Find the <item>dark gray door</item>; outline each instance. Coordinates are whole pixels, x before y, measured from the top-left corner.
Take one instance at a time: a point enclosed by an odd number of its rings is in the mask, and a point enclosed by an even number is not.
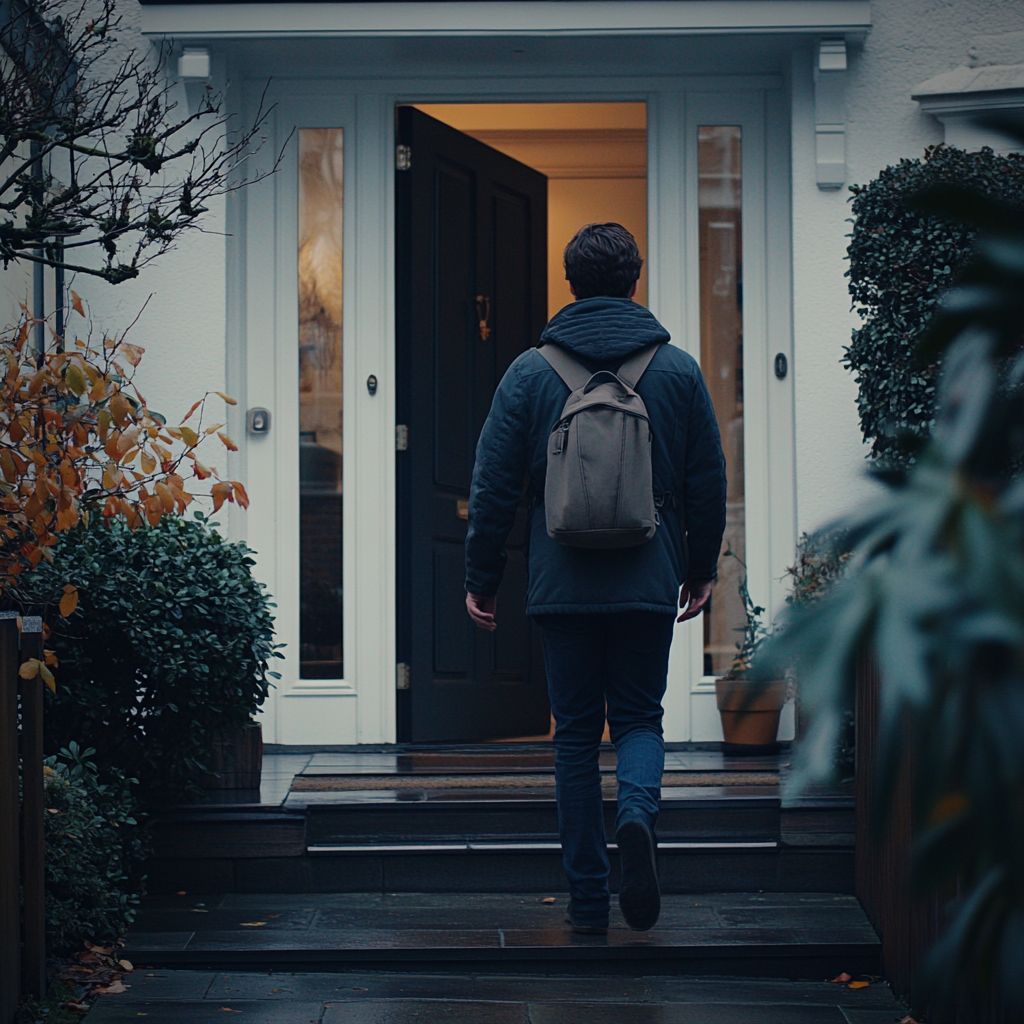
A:
[[[549,716],[539,634],[526,617],[525,498],[508,544],[508,566],[499,598],[499,630],[491,636],[473,627],[464,608],[465,511],[476,443],[497,383],[516,356],[536,343],[546,319],[546,254],[547,180],[543,175],[411,107],[398,108],[398,140],[409,166],[397,171],[397,227],[398,423],[408,426],[408,447],[398,453],[399,661],[409,665],[409,689],[399,691],[399,739],[416,742],[466,741],[547,733]]]

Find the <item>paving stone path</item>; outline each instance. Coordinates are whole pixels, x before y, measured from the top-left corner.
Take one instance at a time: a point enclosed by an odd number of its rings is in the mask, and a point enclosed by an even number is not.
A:
[[[102,998],[85,1019],[85,1024],[351,1024],[697,1024],[892,1024],[907,1013],[882,983],[856,990],[822,982],[796,982],[768,979],[678,977],[536,976],[457,974],[355,973],[305,974],[147,970],[141,967],[132,975],[129,993]]]

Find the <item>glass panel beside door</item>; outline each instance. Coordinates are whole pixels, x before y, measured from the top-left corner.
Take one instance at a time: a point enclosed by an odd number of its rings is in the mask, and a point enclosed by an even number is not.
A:
[[[343,679],[342,479],[343,437],[342,289],[343,133],[341,129],[300,129],[299,134],[299,236],[298,240],[299,310],[299,423],[298,454],[300,475],[300,677],[304,679]]]
[[[737,126],[700,126],[698,130],[698,180],[701,367],[712,398],[726,459],[727,477],[727,523],[716,583],[704,617],[704,674],[720,676],[730,669],[747,620],[740,588],[745,576],[746,548],[744,465],[743,323],[742,306],[742,210],[741,129]]]

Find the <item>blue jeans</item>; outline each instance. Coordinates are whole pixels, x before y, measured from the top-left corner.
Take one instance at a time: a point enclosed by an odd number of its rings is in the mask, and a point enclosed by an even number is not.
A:
[[[566,614],[538,616],[536,621],[542,626],[548,687],[555,723],[556,789],[563,862],[577,923],[606,923],[609,909],[608,860],[598,755],[606,717],[617,754],[618,807],[616,829],[628,820],[641,819],[653,830],[657,820],[664,756],[662,699],[665,694],[669,651],[676,616],[645,611],[598,614]]]

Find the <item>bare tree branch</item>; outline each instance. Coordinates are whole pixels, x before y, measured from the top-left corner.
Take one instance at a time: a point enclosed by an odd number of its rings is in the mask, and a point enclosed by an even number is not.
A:
[[[38,263],[96,276],[115,284],[135,277],[150,261],[173,248],[183,233],[197,228],[211,201],[272,174],[280,164],[283,148],[270,169],[249,179],[239,173],[248,159],[261,148],[270,108],[262,100],[251,126],[233,131],[230,115],[223,113],[224,97],[207,88],[194,113],[179,113],[166,72],[171,46],[165,42],[156,53],[123,52],[116,35],[122,23],[114,0],[0,0],[0,163],[13,163],[0,185],[0,261]],[[66,252],[95,250],[101,256],[94,264],[66,261]]]

